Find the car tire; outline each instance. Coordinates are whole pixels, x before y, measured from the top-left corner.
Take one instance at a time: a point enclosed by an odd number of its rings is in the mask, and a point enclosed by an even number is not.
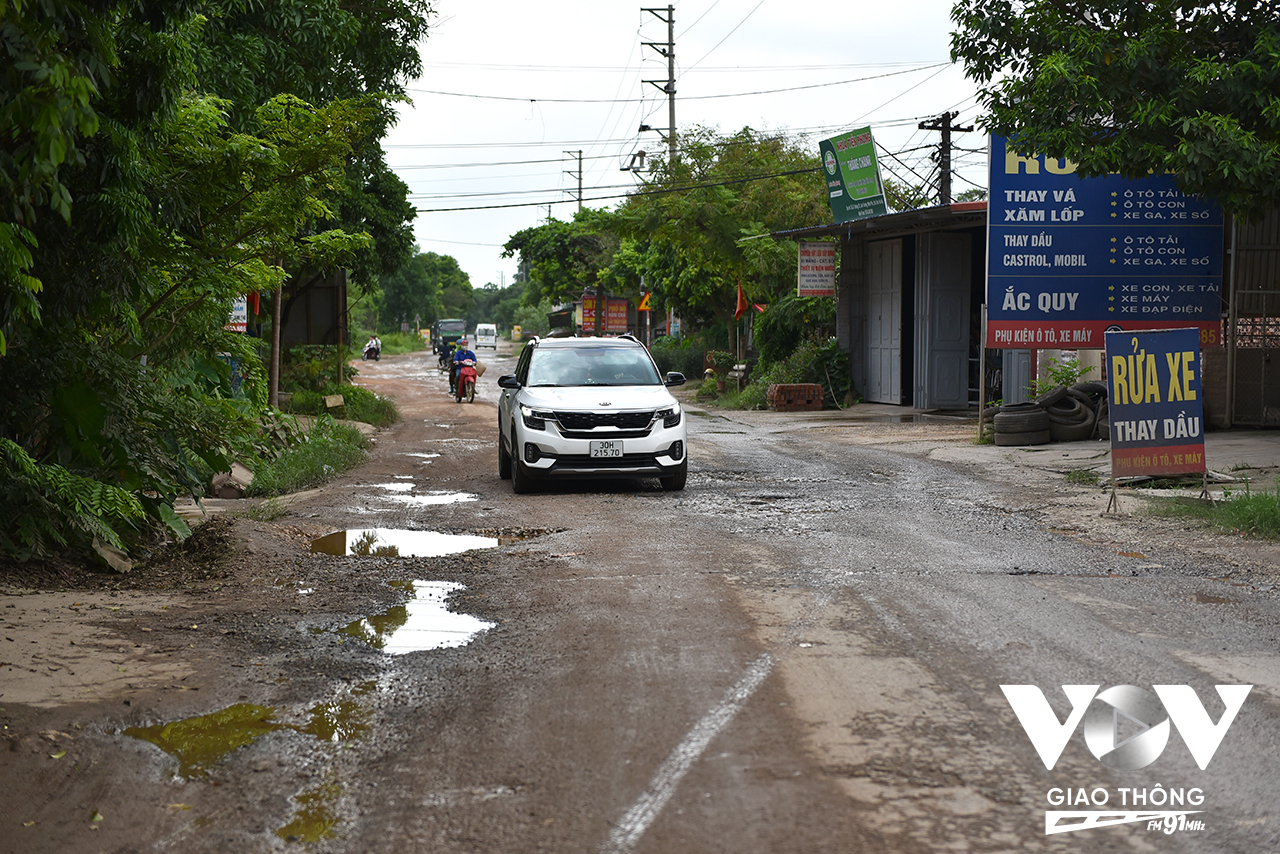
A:
[[[1051,437],[1049,428],[1041,430],[1008,432],[997,431],[994,435],[994,441],[997,446],[1028,446],[1049,444]]]
[[[1047,430],[1050,422],[1048,413],[1038,407],[1033,410],[1022,410],[1010,412],[1002,408],[1001,412],[993,417],[992,421],[996,434],[1003,432],[1016,433]]]
[[[498,472],[500,479],[507,480],[512,479],[512,459],[510,455],[504,447],[503,436],[500,430],[498,441]]]
[[[687,481],[687,458],[680,463],[677,470],[672,475],[660,478],[662,488],[666,491],[679,491],[684,489]]]
[[[515,435],[513,430],[512,439],[512,454],[511,481],[513,493],[518,494],[526,494],[533,490],[533,479],[529,471],[518,455],[518,450],[515,439]]]
[[[1068,390],[1065,386],[1058,386],[1036,397],[1034,402],[1043,408],[1047,408],[1060,401],[1067,396]]]

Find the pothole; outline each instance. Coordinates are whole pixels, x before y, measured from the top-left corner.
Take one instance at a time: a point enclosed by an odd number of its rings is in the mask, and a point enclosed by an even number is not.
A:
[[[287,726],[274,719],[276,711],[268,707],[252,704],[236,704],[213,713],[146,727],[130,727],[123,734],[152,743],[179,760],[179,776],[188,779],[207,775],[207,769],[228,754],[255,741],[265,735]]]
[[[389,655],[399,655],[420,651],[465,646],[478,634],[496,625],[472,615],[449,611],[446,604],[449,594],[464,587],[461,583],[444,581],[414,581],[410,582],[390,582],[396,586],[409,586],[414,597],[403,604],[392,607],[381,613],[356,620],[339,631],[342,635],[360,640]]]
[[[314,540],[311,544],[311,552],[339,556],[420,557],[440,557],[477,549],[493,548],[502,544],[498,538],[470,535],[400,529],[369,528],[337,531]]]

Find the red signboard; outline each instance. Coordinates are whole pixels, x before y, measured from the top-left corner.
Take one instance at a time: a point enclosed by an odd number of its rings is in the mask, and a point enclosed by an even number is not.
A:
[[[628,328],[628,310],[629,301],[624,298],[607,297],[606,302],[604,333],[625,333]],[[584,294],[582,298],[582,325],[584,333],[589,334],[594,332],[596,320],[596,296]]]

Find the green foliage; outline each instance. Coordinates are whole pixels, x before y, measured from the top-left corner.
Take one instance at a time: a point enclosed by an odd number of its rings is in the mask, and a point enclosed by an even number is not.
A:
[[[721,380],[732,369],[737,360],[733,352],[722,350],[708,350],[705,354],[705,359]]]
[[[292,414],[319,416],[328,413],[323,400],[326,395],[341,394],[345,402],[345,419],[371,424],[377,427],[388,427],[400,420],[400,414],[394,402],[364,387],[349,384],[340,386],[330,385],[318,391],[302,391],[294,393],[289,407]]]
[[[344,346],[337,348],[331,345],[302,345],[289,348],[283,352],[281,357],[280,390],[291,392],[307,391],[318,392],[333,385],[346,383],[358,371],[351,366],[352,350]]]
[[[1067,158],[1082,177],[1117,173],[1134,179],[1154,171],[1174,174],[1183,191],[1215,199],[1230,211],[1257,217],[1280,203],[1280,19],[1270,3],[1187,4],[1173,0],[1124,0],[1088,5],[1032,0],[960,0],[953,6],[952,58],[963,63],[968,77],[986,86],[980,96],[988,112],[981,122],[987,130],[1010,138],[1011,151]]]
[[[553,219],[544,224],[523,230],[512,236],[504,246],[503,257],[511,257],[517,253],[529,269],[529,288],[526,299],[544,299],[557,303],[577,298],[588,287],[594,288],[601,270],[607,266],[620,240],[601,226],[600,214],[590,211],[579,211],[572,223]]]
[[[268,386],[255,341],[224,329],[232,299],[249,292],[267,293],[338,267],[395,269],[408,257],[406,188],[385,169],[378,142],[394,115],[382,91],[397,95],[399,80],[420,70],[416,50],[430,6],[422,1],[396,0],[358,11],[337,0],[251,4],[236,0],[167,4],[153,2],[41,3],[0,0],[0,29],[10,62],[0,79],[0,112],[12,133],[0,163],[0,382],[8,391],[0,403],[4,527],[0,551],[23,558],[64,547],[86,551],[94,540],[126,548],[158,531],[184,532],[171,506],[179,494],[201,494],[209,472],[226,470],[230,455],[253,457],[265,447],[259,422]],[[237,364],[244,383],[233,389],[230,363]]]
[[[1071,469],[1064,474],[1064,478],[1067,482],[1075,485],[1088,486],[1097,486],[1100,482],[1100,476],[1096,471],[1089,469]]]
[[[738,398],[736,405],[746,409],[766,409],[768,386],[772,384],[817,383],[824,388],[824,406],[836,408],[843,406],[850,389],[850,368],[848,354],[841,350],[833,338],[821,341],[809,339],[801,342],[790,355],[757,373]]]
[[[522,335],[526,338],[533,336],[544,337],[550,330],[548,317],[554,307],[553,303],[548,299],[543,299],[537,305],[529,306],[522,306],[514,312],[512,324],[522,326]]]
[[[301,442],[287,449],[276,458],[256,470],[254,480],[247,493],[251,496],[273,496],[309,488],[320,484],[362,463],[366,458],[366,442],[357,428],[337,424],[332,418],[326,416],[317,420],[313,428]]]
[[[825,339],[835,332],[835,300],[828,298],[800,298],[792,291],[769,305],[766,311],[756,316],[754,332],[754,341],[760,353],[760,364],[766,367],[789,356],[800,342],[807,339]]]
[[[609,227],[636,241],[643,251],[646,286],[661,297],[660,305],[674,307],[686,321],[697,327],[715,322],[726,327],[732,325],[739,280],[751,302],[771,303],[794,288],[796,248],[794,241],[749,238],[830,220],[830,213],[815,146],[747,128],[727,136],[708,128],[682,129],[680,159],[672,163],[661,162],[654,180],[643,192],[630,196]]]
[[[1220,501],[1212,503],[1197,499],[1176,499],[1157,506],[1157,512],[1196,517],[1206,521],[1223,531],[1272,540],[1280,539],[1280,486],[1271,491],[1252,492],[1247,485],[1243,493],[1224,490],[1224,498]]]
[[[1081,381],[1083,377],[1092,371],[1093,367],[1082,367],[1078,359],[1069,359],[1061,362],[1054,358],[1050,358],[1046,367],[1046,378],[1042,379],[1038,377],[1031,382],[1031,391],[1033,396],[1039,396],[1062,386],[1069,387]]]
[[[688,379],[693,380],[701,377],[704,369],[706,350],[701,338],[697,337],[678,339],[671,336],[664,336],[654,341],[651,349],[651,353],[660,371],[664,374],[671,371],[681,372]]]
[[[436,320],[443,317],[463,317],[474,303],[471,283],[466,273],[461,270],[454,258],[428,252],[415,254],[409,262],[395,272],[381,277],[380,282],[382,293],[379,303],[379,315],[382,325],[388,329],[399,329],[402,322],[413,325],[416,317],[421,318],[421,327],[428,327]]]

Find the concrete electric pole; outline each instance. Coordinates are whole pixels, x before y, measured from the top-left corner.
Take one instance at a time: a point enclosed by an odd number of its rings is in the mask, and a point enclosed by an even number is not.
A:
[[[667,59],[668,67],[668,77],[666,81],[656,80],[648,80],[642,81],[656,86],[666,93],[668,98],[669,123],[666,137],[668,145],[670,162],[675,162],[677,155],[675,104],[676,93],[674,63],[674,7],[670,5],[665,8],[644,8],[641,12],[649,12],[667,24],[669,38],[665,44],[658,42],[645,42],[644,46],[652,48]]]
[[[939,193],[939,203],[943,205],[950,204],[952,200],[951,185],[951,132],[970,132],[974,130],[973,126],[964,127],[952,126],[951,122],[958,117],[959,112],[945,112],[932,122],[919,122],[918,129],[941,131],[942,135],[939,150],[939,166],[940,170]]]

